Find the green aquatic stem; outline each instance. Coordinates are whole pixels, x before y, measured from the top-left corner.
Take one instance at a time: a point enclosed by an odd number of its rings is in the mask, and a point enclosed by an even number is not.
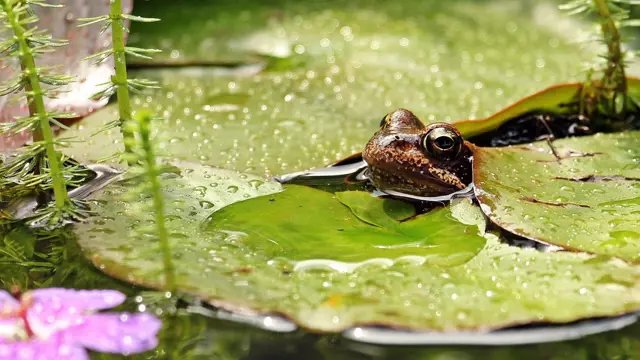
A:
[[[125,45],[124,34],[125,30],[124,25],[124,21],[122,15],[122,0],[111,0],[110,5],[110,15],[111,23],[113,52],[115,67],[115,75],[112,80],[116,86],[120,123],[123,124],[132,120],[132,110],[128,87]],[[134,136],[125,126],[120,126],[124,138],[125,152],[130,154],[131,148],[126,139],[130,139]]]
[[[46,109],[44,101],[44,92],[41,86],[39,76],[38,70],[35,63],[34,54],[27,41],[26,30],[21,19],[21,14],[14,11],[14,4],[2,0],[2,5],[15,37],[20,53],[19,57],[23,75],[26,79],[25,90],[29,107],[30,116],[38,118],[39,128],[33,131],[33,141],[43,141],[49,164],[52,179],[56,208],[63,209],[69,200],[68,196],[60,160],[54,146],[53,133],[50,124],[50,117]]]
[[[605,63],[596,62],[589,71],[580,96],[580,110],[582,115],[593,116],[604,115],[614,121],[608,125],[622,124],[627,122],[627,110],[638,111],[634,101],[630,101],[628,91],[628,80],[626,76],[625,63],[627,52],[622,45],[623,39],[620,28],[632,26],[640,26],[640,21],[636,19],[630,19],[629,7],[640,4],[637,0],[573,0],[559,7],[561,9],[567,11],[569,15],[581,14],[594,14],[593,20],[598,26],[598,38],[606,47],[606,52],[598,56]],[[602,75],[598,78],[593,77],[594,71]]]
[[[125,46],[125,33],[129,31],[125,26],[125,21],[140,22],[154,22],[160,20],[155,18],[146,18],[127,14],[122,12],[122,0],[110,0],[110,15],[78,19],[83,23],[78,26],[87,26],[99,23],[104,23],[103,30],[110,26],[112,31],[112,47],[87,57],[83,60],[92,60],[99,63],[112,56],[114,60],[115,74],[111,79],[109,86],[93,95],[93,98],[107,98],[115,93],[118,101],[119,118],[105,126],[102,131],[119,126],[124,139],[125,154],[132,154],[132,147],[134,143],[132,130],[126,125],[133,119],[130,95],[130,91],[136,93],[146,88],[157,88],[156,83],[148,80],[128,78],[126,56],[140,57],[150,59],[149,54],[161,51],[156,49],[147,49]],[[134,164],[127,160],[130,166]]]
[[[609,8],[608,0],[592,0],[596,11],[601,20],[600,28],[607,47],[607,63],[602,81],[605,88],[613,90],[613,94],[611,100],[611,109],[615,112],[617,95],[622,93],[622,111],[624,112],[626,108],[627,83],[625,74],[624,63],[625,54],[622,49],[621,42],[621,36],[615,20]]]
[[[137,116],[138,128],[140,139],[142,154],[142,161],[153,201],[153,208],[154,212],[156,229],[163,257],[165,281],[165,286],[169,291],[174,292],[176,287],[175,276],[175,267],[172,258],[172,254],[166,224],[164,197],[158,176],[160,172],[157,164],[152,142],[150,138],[150,125],[151,117],[149,113],[144,113]]]

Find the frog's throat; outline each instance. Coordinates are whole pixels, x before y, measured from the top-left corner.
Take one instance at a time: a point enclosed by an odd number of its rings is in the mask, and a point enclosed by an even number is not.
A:
[[[366,176],[373,184],[377,188],[382,191],[395,191],[418,196],[435,196],[446,195],[459,190],[466,188],[468,184],[464,184],[458,179],[448,183],[431,174],[422,174],[418,177],[396,171],[390,171],[384,168],[376,166],[370,166],[366,172]]]

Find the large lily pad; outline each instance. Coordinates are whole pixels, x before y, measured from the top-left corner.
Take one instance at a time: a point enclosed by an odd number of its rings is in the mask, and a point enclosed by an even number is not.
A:
[[[182,164],[183,174],[166,180],[164,189],[168,198],[167,207],[179,291],[192,294],[212,304],[236,311],[283,314],[304,327],[316,331],[338,331],[360,324],[381,324],[396,327],[445,331],[494,329],[509,325],[542,321],[567,322],[586,317],[613,315],[640,309],[640,268],[623,262],[579,253],[545,253],[498,244],[494,236],[487,234],[488,244],[473,258],[465,262],[444,263],[421,261],[415,257],[396,260],[347,262],[312,259],[294,249],[313,246],[295,243],[269,228],[269,223],[286,224],[288,219],[275,219],[275,215],[264,212],[265,224],[260,224],[256,218],[260,208],[276,212],[281,202],[293,220],[309,215],[309,230],[298,229],[321,249],[311,249],[314,256],[336,254],[330,247],[340,245],[329,240],[324,245],[313,232],[314,223],[333,216],[328,210],[362,223],[350,226],[350,230],[380,228],[355,218],[355,214],[372,222],[390,222],[407,214],[393,205],[393,211],[363,205],[362,197],[341,198],[352,207],[341,204],[329,195],[315,194],[317,190],[294,188],[281,192],[278,184],[224,170]],[[99,215],[76,227],[77,240],[89,258],[104,272],[123,280],[162,289],[161,260],[154,237],[132,234],[131,229],[150,223],[153,215],[140,211],[141,205],[129,198],[123,203],[124,184],[114,184],[97,197],[95,209]],[[457,219],[465,223],[483,225],[481,212],[465,198],[440,211],[447,214],[448,219],[437,218],[461,236],[446,235],[452,245],[476,240],[465,232],[466,224],[453,225]],[[280,247],[265,248],[263,239],[251,237],[244,241],[241,234],[230,232],[223,236],[197,226],[214,209],[212,219],[224,227],[250,222],[262,230],[268,229]],[[299,202],[296,211],[290,214],[286,197],[295,198],[300,192],[313,201]],[[220,207],[260,194],[267,196],[234,204],[225,209]],[[292,261],[282,258],[279,254],[306,260]],[[325,212],[312,210],[324,206],[332,206]],[[431,234],[427,225],[424,235],[432,241]],[[305,242],[303,235],[296,235],[296,241]],[[358,237],[344,241],[365,241]]]
[[[553,143],[563,160],[556,161],[545,142],[509,148],[478,148],[474,153],[474,181],[477,196],[486,215],[501,227],[521,236],[573,249],[614,256],[636,262],[640,261],[640,151],[640,131],[560,140]]]
[[[291,66],[280,66],[258,74],[245,72],[243,66],[235,72],[208,67],[145,71],[134,75],[157,80],[164,87],[149,95],[134,97],[134,108],[148,108],[166,119],[157,123],[159,131],[166,134],[165,149],[170,156],[214,166],[262,174],[281,174],[325,165],[362,149],[386,113],[400,107],[409,108],[427,122],[480,118],[490,114],[525,96],[552,84],[582,78],[577,64],[592,57],[591,49],[576,46],[571,31],[558,31],[557,25],[567,21],[553,5],[530,2],[478,1],[367,1],[344,2],[336,0],[315,2],[283,1],[268,3],[244,0],[239,2],[161,2],[137,2],[135,14],[163,18],[159,23],[133,24],[134,46],[163,48],[166,52],[157,55],[187,61],[201,60],[226,62],[233,57],[258,51],[259,46],[238,47],[234,44],[272,44],[262,38],[272,36],[291,47]],[[76,145],[70,151],[80,159],[93,160],[111,155],[121,138],[118,130],[100,135],[101,140]],[[87,142],[99,125],[116,118],[107,112],[85,120],[82,127],[69,133]],[[553,24],[539,20],[557,17]]]

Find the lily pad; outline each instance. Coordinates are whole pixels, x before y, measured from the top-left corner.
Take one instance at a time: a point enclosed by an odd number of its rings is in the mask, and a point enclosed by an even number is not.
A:
[[[294,185],[286,188],[283,192],[234,204],[214,213],[208,221],[207,229],[226,242],[240,243],[267,258],[283,258],[293,260],[326,259],[341,261],[358,262],[378,258],[394,259],[405,256],[426,257],[429,263],[444,265],[464,263],[482,249],[486,240],[478,234],[478,227],[463,224],[452,218],[450,209],[446,208],[435,210],[427,216],[421,216],[402,222],[395,220],[393,216],[410,216],[413,212],[398,201],[373,198],[370,194],[358,191],[339,193],[335,195],[311,188]]]
[[[283,314],[305,328],[318,332],[334,332],[365,324],[377,324],[401,328],[438,331],[489,330],[511,325],[538,322],[568,322],[587,317],[610,316],[640,309],[640,268],[617,260],[580,253],[546,253],[499,244],[495,236],[486,233],[488,243],[479,253],[465,263],[445,264],[418,261],[414,258],[394,261],[361,261],[357,264],[319,259],[292,261],[275,256],[302,247],[310,247],[314,254],[331,253],[334,241],[319,242],[312,226],[328,226],[309,223],[307,239],[299,235],[296,244],[277,233],[274,239],[280,246],[262,251],[263,244],[233,240],[233,231],[225,238],[198,225],[213,210],[211,228],[231,226],[232,222],[258,224],[259,207],[282,206],[301,193],[308,201],[296,203],[304,209],[288,213],[294,220],[279,218],[268,212],[263,212],[264,221],[261,230],[267,229],[270,221],[278,224],[295,223],[294,219],[314,215],[331,217],[332,210],[358,223],[349,227],[368,229],[369,233],[380,232],[382,228],[367,224],[356,218],[349,208],[328,194],[322,195],[311,189],[289,188],[282,192],[278,184],[234,172],[181,163],[182,175],[165,179],[164,191],[167,197],[168,224],[177,272],[178,291],[191,294],[216,306],[245,313]],[[119,279],[159,289],[163,288],[162,263],[154,237],[132,235],[131,229],[152,222],[152,214],[141,212],[139,201],[122,200],[125,184],[111,184],[95,201],[97,216],[75,226],[77,239],[83,250],[99,269]],[[432,216],[453,228],[445,235],[452,246],[459,247],[476,240],[470,235],[464,236],[465,224],[454,225],[457,219],[467,224],[482,224],[481,212],[467,199],[461,199]],[[411,235],[426,230],[422,235],[430,237],[429,227],[411,228]],[[389,212],[376,210],[370,218],[379,219]],[[306,253],[294,254],[289,257],[306,258]],[[248,196],[266,196],[240,202]],[[330,206],[324,213],[312,209]],[[277,199],[270,205],[269,198]],[[413,219],[406,223],[425,220]]]
[[[284,0],[272,3],[244,0],[239,2],[138,2],[135,10],[137,15],[163,18],[159,23],[135,24],[132,30],[133,46],[161,48],[167,50],[161,55],[187,61],[203,60],[225,62],[232,54],[248,54],[234,47],[236,43],[270,34],[293,47],[290,57],[303,59],[303,66],[273,69],[258,74],[239,71],[225,73],[214,67],[195,67],[143,70],[131,76],[156,79],[164,88],[133,98],[134,109],[147,108],[165,119],[157,122],[158,132],[166,134],[163,146],[168,155],[182,160],[258,174],[282,174],[325,165],[362,149],[385,114],[400,107],[409,108],[427,122],[482,118],[529,94],[556,83],[582,78],[578,64],[592,58],[591,48],[579,48],[572,33],[556,27],[568,20],[571,30],[581,25],[565,17],[552,5],[531,2],[477,1],[456,1],[446,2],[410,0],[401,3],[390,1],[337,1],[303,2]],[[91,145],[90,136],[101,124],[115,119],[114,115],[96,114],[69,134],[89,143],[73,144],[72,154],[89,154],[84,160],[94,160],[110,155],[121,142],[121,134],[116,130],[99,135],[102,139]],[[557,18],[550,24],[546,19]]]
[[[562,159],[557,161],[544,142],[510,148],[478,148],[474,153],[474,181],[477,197],[485,214],[499,226],[521,236],[571,249],[612,256],[635,262],[640,261],[640,234],[638,227],[640,220],[640,131],[559,140],[553,143]]]
[[[409,203],[402,201],[390,199],[386,199],[382,201],[372,201],[371,194],[363,191],[345,191],[334,194],[336,199],[351,209],[351,210],[356,217],[366,223],[383,228],[392,228],[398,226],[397,221],[405,220],[415,215],[415,208]]]

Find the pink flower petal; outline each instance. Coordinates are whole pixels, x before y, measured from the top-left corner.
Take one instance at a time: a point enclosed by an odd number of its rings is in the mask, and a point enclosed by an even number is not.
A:
[[[66,329],[62,334],[67,344],[80,345],[95,351],[125,354],[137,353],[147,351],[156,347],[158,343],[157,334],[163,324],[160,320],[149,314],[133,314],[125,313],[115,314],[102,313],[85,317],[82,324]]]
[[[30,293],[36,303],[41,303],[45,304],[50,308],[56,307],[60,305],[67,307],[71,306],[75,307],[80,311],[90,311],[110,309],[121,304],[126,300],[126,296],[121,292],[114,290],[80,290],[60,288],[44,288],[31,291]]]
[[[112,290],[80,290],[57,288],[48,288],[44,289],[38,289],[24,295],[25,296],[31,296],[33,301],[27,311],[27,318],[31,328],[36,335],[40,338],[47,338],[57,331],[79,324],[87,313],[99,310],[111,308],[121,304],[126,299],[125,295],[118,291]]]
[[[90,359],[86,350],[81,347],[73,346],[62,344],[57,341],[46,341],[36,340],[34,341],[29,341],[9,343],[0,343],[0,360],[86,360]]]

